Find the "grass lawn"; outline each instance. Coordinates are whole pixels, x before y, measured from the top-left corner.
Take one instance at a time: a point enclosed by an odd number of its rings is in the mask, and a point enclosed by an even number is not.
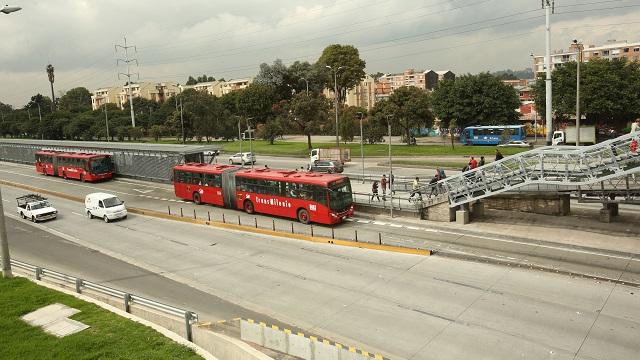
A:
[[[446,146],[438,145],[420,145],[416,146],[398,145],[392,145],[392,153],[394,157],[399,156],[441,156],[456,155],[491,156],[495,154],[496,147],[490,146],[465,146],[457,144],[453,150],[450,145]],[[277,141],[271,146],[267,141],[257,140],[253,142],[253,151],[260,155],[290,156],[303,157],[309,156],[309,152],[307,148],[307,144],[302,142],[293,142]],[[366,144],[364,147],[364,156],[388,156],[388,145],[384,144]],[[232,142],[226,142],[223,141],[214,143],[222,146],[225,152],[239,152],[240,142],[236,141]],[[351,148],[351,158],[361,156],[360,144],[354,143],[341,144],[342,147]],[[500,150],[503,155],[511,155],[523,151],[523,149],[513,148],[505,148]],[[335,147],[335,143],[312,143],[315,148],[331,148]],[[243,141],[243,151],[249,151],[249,145],[248,141]]]
[[[202,359],[197,354],[187,347],[177,344],[151,328],[126,319],[92,304],[73,297],[38,285],[24,278],[16,278],[8,279],[0,278],[0,359]],[[21,320],[21,316],[53,303],[61,303],[81,311],[70,318],[92,326],[78,333],[61,338],[45,333],[41,328],[32,326]]]

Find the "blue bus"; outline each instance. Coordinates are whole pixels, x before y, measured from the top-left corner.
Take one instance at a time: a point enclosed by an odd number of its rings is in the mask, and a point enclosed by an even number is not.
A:
[[[501,143],[505,130],[509,130],[511,135],[509,141],[526,140],[526,130],[524,125],[499,125],[495,126],[472,126],[464,128],[464,129],[460,135],[460,142],[465,145],[497,145]]]

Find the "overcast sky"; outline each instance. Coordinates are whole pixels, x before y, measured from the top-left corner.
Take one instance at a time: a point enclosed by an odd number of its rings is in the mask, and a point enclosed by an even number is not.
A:
[[[137,46],[137,53],[132,54],[139,62],[140,81],[184,83],[189,75],[203,74],[226,79],[254,76],[260,63],[280,58],[288,64],[296,60],[315,62],[326,45],[335,43],[356,45],[367,64],[367,72],[400,72],[407,68],[449,70],[457,74],[531,67],[530,53],[542,54],[544,50],[544,11],[540,7],[540,0],[201,0],[166,1],[162,0],[127,0],[95,1],[65,0],[4,0],[24,10],[8,15],[0,14],[0,102],[22,107],[37,92],[51,96],[44,66],[51,62],[56,70],[55,94],[81,85],[92,91],[99,87],[120,85],[117,73],[127,71],[124,67],[116,68],[116,59],[125,53],[114,53],[114,44],[122,44],[125,34],[129,44]],[[566,49],[573,38],[577,38],[588,44],[602,44],[610,40],[640,42],[640,0],[556,0],[556,13],[552,18],[552,49]]]

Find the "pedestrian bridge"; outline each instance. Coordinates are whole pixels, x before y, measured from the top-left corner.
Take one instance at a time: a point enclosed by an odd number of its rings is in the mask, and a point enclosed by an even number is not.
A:
[[[640,132],[626,135],[590,146],[578,147],[567,146],[543,147],[520,153],[457,175],[452,176],[421,188],[422,194],[430,197],[430,205],[448,201],[451,208],[466,204],[501,193],[526,190],[543,192],[556,191],[592,191],[597,190],[599,194],[616,194],[624,196],[629,202],[640,201],[640,154],[636,146],[640,138]]]

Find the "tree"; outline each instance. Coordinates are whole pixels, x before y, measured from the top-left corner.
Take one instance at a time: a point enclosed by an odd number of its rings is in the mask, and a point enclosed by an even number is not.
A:
[[[581,114],[586,117],[586,123],[597,124],[605,124],[620,129],[625,127],[628,122],[640,116],[640,65],[636,62],[628,62],[624,59],[593,59],[588,62],[581,64]],[[575,117],[576,93],[576,62],[571,62],[557,69],[552,74],[552,81],[553,111],[558,120],[565,121]],[[534,97],[538,99],[545,99],[545,87],[544,80],[539,79],[533,89]],[[537,101],[538,111],[544,113],[546,105],[544,101]]]
[[[56,103],[53,85],[55,80],[54,67],[50,64],[46,65],[46,70],[49,82],[50,82],[51,90],[52,97],[51,98],[52,101],[51,106],[51,111],[53,112],[55,108],[55,101]]]
[[[308,143],[308,148],[312,150],[311,135],[319,128],[321,124],[327,121],[328,116],[329,104],[326,98],[320,94],[313,94],[299,93],[294,96],[290,103],[286,103],[280,104],[281,110],[287,117],[291,125],[295,127],[307,137]]]
[[[189,76],[187,82],[186,80],[186,85],[194,85],[198,83],[209,82],[215,81],[215,78],[211,76],[206,76],[208,75],[204,74],[203,75],[196,78],[192,77],[194,76]]]
[[[261,83],[256,83],[254,82],[244,89],[238,91],[237,104],[238,114],[243,117],[252,119],[254,124],[266,122],[268,118],[272,116],[272,107],[276,100],[276,95],[274,87]]]
[[[360,117],[359,113],[361,113],[364,117],[366,113],[366,109],[358,107],[350,106],[346,106],[341,110],[342,116],[339,123],[340,130],[340,134],[342,141],[347,142],[352,141],[357,133],[359,136],[359,125]]]
[[[254,80],[254,84],[257,84],[269,86],[273,88],[277,100],[290,99],[292,96],[292,89],[294,91],[297,80],[292,81],[289,70],[280,59],[276,59],[272,65],[261,63],[259,71]]]
[[[256,136],[265,140],[269,141],[270,145],[273,145],[276,138],[284,134],[284,129],[281,123],[281,118],[273,118],[268,120],[265,124],[261,124],[257,126]]]
[[[193,85],[197,84],[198,81],[192,76],[189,76],[187,81],[186,84],[187,85]]]
[[[451,128],[451,122],[456,118],[455,107],[456,102],[455,93],[455,80],[446,79],[438,82],[434,90],[431,94],[432,109],[433,113],[440,121],[440,128]]]
[[[154,138],[154,141],[158,142],[165,132],[165,127],[161,125],[152,125],[149,130],[149,135]]]
[[[395,90],[389,97],[388,101],[394,105],[391,114],[393,115],[391,119],[392,126],[403,130],[405,140],[409,145],[411,138],[411,129],[422,126],[425,127],[431,127],[433,123],[433,116],[430,109],[430,103],[428,94],[424,91],[416,87],[410,86],[404,86]]]
[[[78,87],[70,90],[65,93],[59,100],[59,105],[61,110],[68,111],[72,113],[80,113],[92,110],[91,109],[91,93],[86,88],[82,87]]]
[[[334,89],[334,71],[337,71],[337,98],[339,103],[343,103],[346,95],[346,91],[357,85],[366,75],[364,70],[366,65],[365,61],[360,58],[358,49],[351,45],[346,45],[334,44],[325,48],[322,54],[318,60],[317,64],[324,67],[329,66],[333,69],[326,69],[326,79],[325,83],[328,88]],[[336,70],[340,67],[343,67],[338,71]]]
[[[432,100],[434,110],[437,116],[446,121],[455,120],[457,126],[463,128],[470,125],[496,125],[513,123],[518,120],[519,116],[516,110],[520,105],[518,95],[514,88],[505,84],[496,77],[488,73],[481,73],[477,75],[469,74],[456,78],[452,85],[444,81],[442,86],[437,86],[434,90]]]
[[[385,74],[381,72],[377,72],[375,73],[369,74],[370,77],[377,81],[380,77],[384,76]]]

